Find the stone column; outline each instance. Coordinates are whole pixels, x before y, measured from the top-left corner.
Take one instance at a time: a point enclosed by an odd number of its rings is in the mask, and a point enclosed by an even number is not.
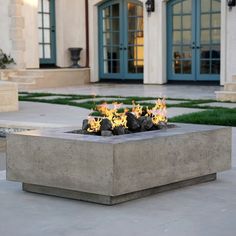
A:
[[[25,68],[25,58],[24,54],[25,52],[25,41],[23,36],[24,24],[25,26],[24,18],[22,15],[22,9],[23,1],[21,0],[10,0],[9,7],[9,15],[11,19],[10,26],[10,37],[12,45],[11,54],[11,55],[14,59],[16,63],[16,68],[20,69]]]

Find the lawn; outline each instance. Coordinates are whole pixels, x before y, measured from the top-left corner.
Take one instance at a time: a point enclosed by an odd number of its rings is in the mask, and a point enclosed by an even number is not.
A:
[[[38,102],[56,104],[67,105],[84,108],[92,110],[96,110],[96,106],[104,102],[111,103],[117,100],[115,98],[119,98],[118,102],[128,105],[132,105],[132,102],[140,103],[141,105],[149,108],[154,106],[153,104],[148,102],[148,100],[154,100],[157,98],[151,97],[129,97],[107,96],[79,95],[67,94],[68,95],[62,94],[38,93],[20,93],[19,98],[20,101]],[[230,109],[218,107],[202,106],[198,106],[207,103],[216,102],[215,100],[211,100],[207,99],[203,100],[197,100],[174,98],[165,98],[168,100],[174,100],[180,102],[177,104],[167,104],[168,108],[174,107],[185,108],[200,108],[206,110],[201,112],[178,116],[171,119],[170,118],[170,122],[183,123],[204,124],[213,125],[232,126],[236,126],[236,109]],[[42,98],[48,96],[59,96],[62,98],[59,98],[48,100]],[[106,101],[106,97],[115,99],[113,100]],[[99,112],[93,112],[92,115],[99,115]],[[100,98],[102,99],[99,101],[92,100]],[[91,99],[87,101],[81,101],[85,99]]]

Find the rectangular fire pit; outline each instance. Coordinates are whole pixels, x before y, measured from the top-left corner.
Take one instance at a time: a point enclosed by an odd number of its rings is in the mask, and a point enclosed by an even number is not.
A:
[[[66,133],[73,130],[63,129],[51,131],[29,131],[18,134],[10,134],[7,138],[7,180],[23,182],[23,190],[33,192],[111,205],[163,191],[204,182],[215,180],[217,172],[231,169],[231,128],[211,126],[179,124],[176,128],[165,130],[137,133],[120,136],[104,137]]]

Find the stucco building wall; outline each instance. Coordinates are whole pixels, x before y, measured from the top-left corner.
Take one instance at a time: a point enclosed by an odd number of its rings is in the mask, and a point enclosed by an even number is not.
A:
[[[226,30],[225,34],[226,38],[226,59],[225,64],[226,62],[226,81],[231,81],[233,75],[236,75],[236,25],[235,27],[236,21],[236,7],[234,7],[230,12],[227,8],[226,19]]]
[[[10,33],[10,23],[9,10],[9,6],[10,0],[0,0],[0,48],[6,53],[10,53],[11,51]]]

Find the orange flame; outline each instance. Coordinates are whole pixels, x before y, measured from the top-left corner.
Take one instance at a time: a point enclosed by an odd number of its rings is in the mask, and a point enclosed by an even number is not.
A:
[[[132,111],[132,112],[137,118],[141,117],[141,116],[143,112],[143,108],[144,107],[140,106],[140,104],[137,104],[136,106],[135,101],[132,101],[133,106]]]
[[[152,109],[148,109],[147,107],[147,115],[151,117],[154,124],[157,125],[161,122],[167,122],[167,115],[166,102],[164,98],[162,99],[158,99],[156,102],[155,106]]]
[[[111,103],[113,104],[113,108],[111,109],[109,109],[109,105],[106,103],[100,104],[102,105],[97,106],[97,110],[106,118],[110,120],[112,124],[112,128],[114,129],[116,127],[122,126],[126,128],[127,128],[127,119],[126,112],[129,110],[125,109],[126,110],[122,113],[118,113],[118,109],[120,109],[123,104],[115,102],[116,103]]]
[[[97,106],[96,109],[102,114],[103,118],[95,118],[89,117],[88,119],[89,125],[88,132],[99,132],[101,128],[101,121],[105,118],[111,121],[112,126],[112,130],[113,128],[121,126],[127,128],[127,117],[126,113],[130,110],[126,109],[125,108],[124,112],[119,113],[118,111],[121,107],[124,104],[115,102],[116,103],[112,103],[113,107],[109,109],[109,104],[105,103],[102,104]],[[164,98],[162,99],[158,99],[156,102],[155,106],[151,109],[146,108],[146,116],[147,116],[151,117],[153,124],[157,125],[161,122],[167,122],[167,117],[166,102]],[[143,111],[143,107],[139,104],[135,104],[135,101],[133,101],[132,113],[138,118],[142,117]]]
[[[101,123],[102,119],[101,118],[97,118],[89,117],[88,120],[89,128],[86,130],[89,132],[99,132],[101,128]]]

